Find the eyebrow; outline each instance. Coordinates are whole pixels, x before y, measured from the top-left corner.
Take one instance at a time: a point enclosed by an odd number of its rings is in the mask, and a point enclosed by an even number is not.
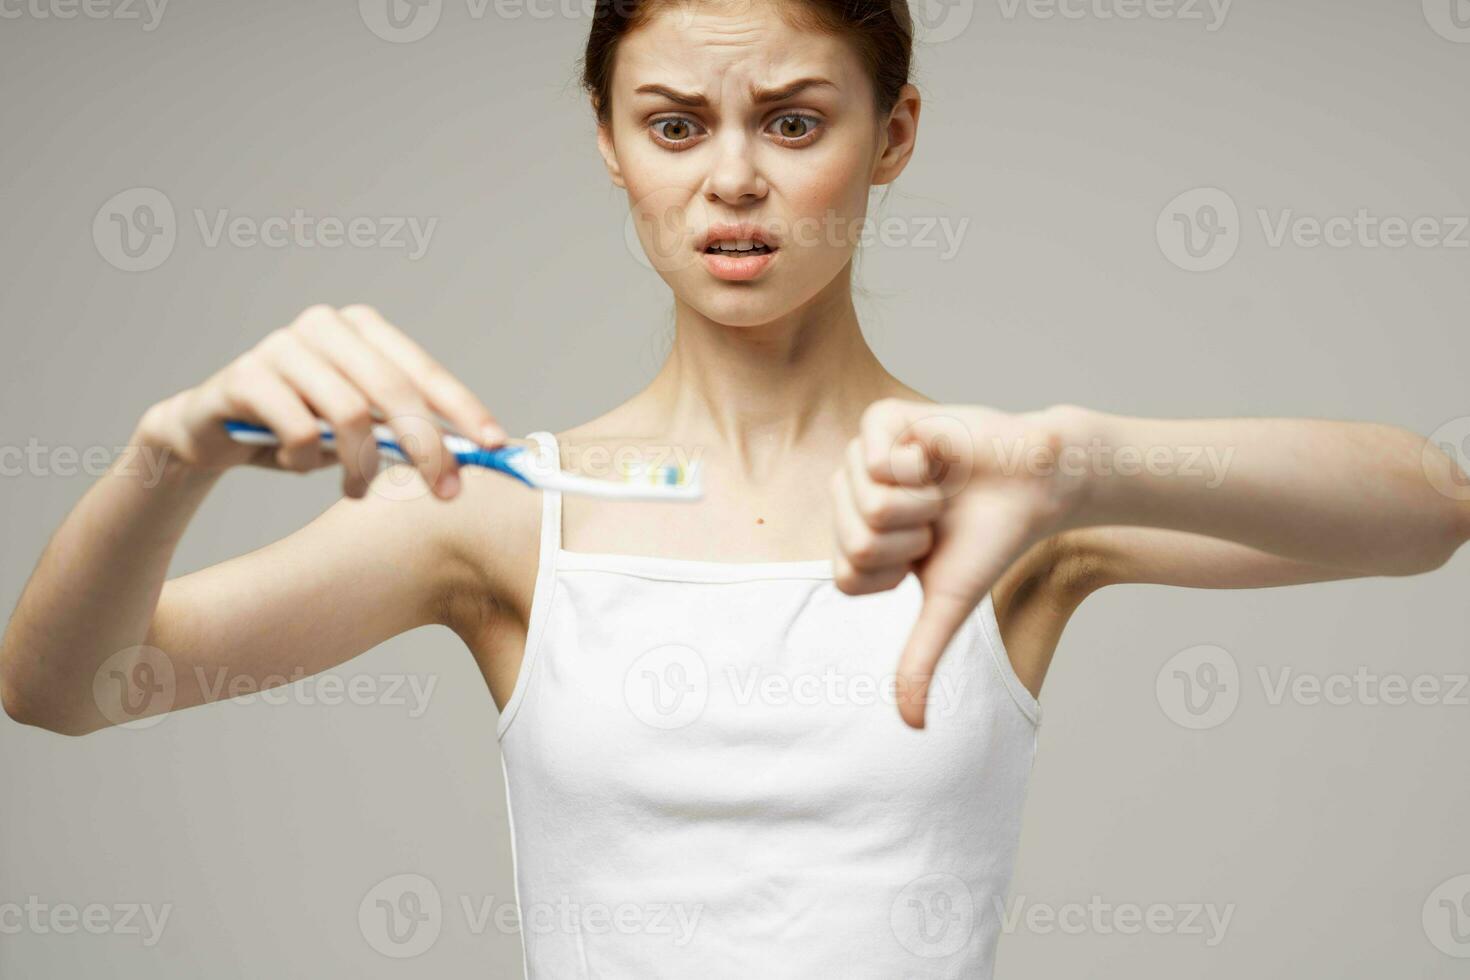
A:
[[[793,97],[811,88],[824,86],[836,88],[835,84],[826,79],[818,77],[806,77],[774,89],[754,89],[751,94],[756,105],[783,101]],[[686,93],[658,84],[647,84],[638,87],[634,93],[659,95],[677,104],[692,107],[707,107],[709,103],[707,97],[701,93]]]

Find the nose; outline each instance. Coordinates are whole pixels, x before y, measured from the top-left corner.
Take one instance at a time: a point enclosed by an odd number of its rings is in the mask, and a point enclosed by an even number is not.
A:
[[[748,205],[764,198],[769,187],[753,158],[753,149],[745,134],[733,131],[723,135],[711,170],[706,179],[703,191],[707,201],[718,201],[732,205]]]

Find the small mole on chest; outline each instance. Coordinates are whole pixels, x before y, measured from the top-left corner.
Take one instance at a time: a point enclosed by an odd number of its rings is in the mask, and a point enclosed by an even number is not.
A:
[[[756,520],[756,525],[764,525],[765,523],[763,518],[758,517]]]

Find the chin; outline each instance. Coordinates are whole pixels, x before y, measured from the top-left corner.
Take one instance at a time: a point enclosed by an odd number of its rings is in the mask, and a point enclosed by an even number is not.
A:
[[[699,295],[688,298],[688,304],[712,322],[733,328],[758,328],[776,321],[795,310],[795,304],[781,301],[778,297],[751,286],[722,284],[715,289],[701,290]]]
[[[785,280],[779,281],[764,277],[750,282],[723,282],[701,273],[698,279],[681,281],[675,292],[684,303],[711,321],[731,328],[754,329],[778,322],[811,306],[832,290],[849,288],[837,281],[837,275],[824,269],[803,268],[798,276],[790,275],[794,270],[787,268]],[[793,278],[797,280],[797,288],[793,289]]]

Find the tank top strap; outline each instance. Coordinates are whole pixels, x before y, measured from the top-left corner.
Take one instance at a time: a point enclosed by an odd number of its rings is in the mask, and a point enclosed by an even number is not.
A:
[[[561,548],[562,492],[558,490],[542,490],[542,512],[540,536],[540,551],[543,564]],[[541,452],[556,468],[560,469],[560,453],[558,441],[551,431],[539,430],[528,434],[527,438],[535,440]]]

